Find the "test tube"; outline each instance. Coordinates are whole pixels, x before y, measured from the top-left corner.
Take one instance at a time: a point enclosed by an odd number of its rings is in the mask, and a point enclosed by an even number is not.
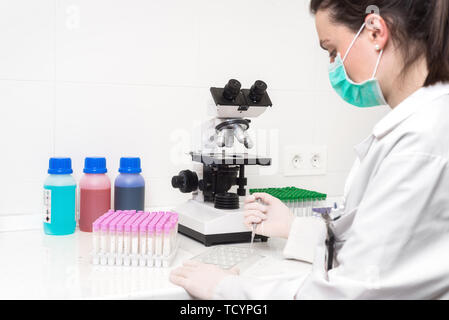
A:
[[[130,220],[129,218],[124,225],[124,232],[123,236],[124,240],[124,265],[128,267],[131,263],[131,259],[130,254],[131,256],[132,236],[132,224],[141,216],[138,214],[131,214]]]
[[[124,216],[121,211],[119,211],[114,215],[114,219],[109,223],[109,251],[107,259],[108,259],[108,265],[115,265],[116,261],[117,247],[117,242],[116,229],[117,225],[119,222],[123,217]]]
[[[170,222],[172,223],[171,238],[171,243],[173,249],[177,244],[177,240],[178,226],[179,217],[178,213],[172,213],[172,215],[170,218]]]
[[[309,215],[308,215],[310,218],[313,214],[313,209],[316,204],[315,202],[316,200],[316,195],[312,195],[311,198],[311,202],[309,210]]]
[[[307,215],[307,211],[309,203],[308,200],[307,196],[306,194],[303,200],[304,201],[303,212],[303,217],[306,217]]]
[[[303,202],[302,195],[302,191],[299,189],[298,188],[297,195],[297,205],[296,216],[299,217],[301,216],[302,212]]]
[[[160,256],[162,255],[163,243],[164,238],[163,237],[164,226],[166,222],[169,217],[165,214],[159,221],[156,225],[155,230],[155,236],[154,240],[155,252],[156,256]]]
[[[100,263],[99,259],[101,258],[99,257],[100,251],[100,244],[101,230],[100,226],[102,221],[109,215],[105,214],[94,221],[92,229],[93,229],[92,236],[92,247],[93,249],[92,254],[93,260],[93,264],[98,264]]]
[[[138,256],[139,252],[139,227],[142,222],[147,218],[148,214],[147,214],[142,211],[137,213],[140,216],[132,223],[131,230],[132,236],[131,244],[131,248],[132,266],[138,266],[139,262]]]
[[[171,219],[166,222],[164,233],[164,237],[163,254],[164,257],[163,262],[163,267],[169,267],[170,261],[176,249],[176,239],[175,235],[176,223]]]
[[[170,221],[171,225],[170,236],[171,252],[172,253],[176,246],[176,225],[177,223],[173,220],[171,219]]]
[[[164,257],[169,257],[171,253],[172,247],[173,246],[172,241],[171,232],[173,228],[173,223],[169,220],[168,219],[163,227],[163,244],[162,253]]]
[[[162,262],[161,260],[163,252],[163,248],[164,234],[163,232],[165,223],[169,220],[170,216],[169,214],[164,214],[156,225],[155,229],[154,238],[155,252],[156,258],[155,263],[156,261],[156,267],[160,267],[162,266]]]
[[[124,229],[125,223],[133,216],[124,210],[122,219],[118,222],[116,228],[117,248],[116,264],[118,265],[122,265],[123,264],[124,246]]]
[[[313,205],[311,211],[310,216],[313,216],[313,209],[319,207],[319,199],[317,194],[315,194],[313,200]]]
[[[107,256],[109,248],[108,230],[109,224],[115,217],[115,213],[113,213],[100,222],[100,251],[101,255],[100,262],[103,266],[107,264]]]
[[[299,202],[299,198],[298,200],[297,196],[295,196],[294,203],[294,207],[293,212],[294,216],[297,216],[298,214]]]
[[[154,265],[155,247],[155,229],[157,224],[164,214],[163,212],[158,212],[147,227],[147,245],[148,257],[147,266],[151,267]]]
[[[175,236],[178,232],[179,213],[178,215],[178,213],[172,213],[172,217],[171,215],[170,219],[173,223],[174,221],[175,227],[174,232]]]
[[[139,226],[139,255],[140,253],[139,261],[139,265],[141,266],[145,266],[147,262],[147,261],[146,257],[148,253],[147,244],[147,228],[149,224],[156,215],[156,214],[157,213],[153,212],[151,213],[147,213],[147,217],[146,218]]]

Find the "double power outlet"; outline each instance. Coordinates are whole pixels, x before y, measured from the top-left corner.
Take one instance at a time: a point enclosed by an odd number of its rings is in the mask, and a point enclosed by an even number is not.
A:
[[[323,175],[327,174],[327,146],[289,146],[284,148],[284,176],[310,176]]]

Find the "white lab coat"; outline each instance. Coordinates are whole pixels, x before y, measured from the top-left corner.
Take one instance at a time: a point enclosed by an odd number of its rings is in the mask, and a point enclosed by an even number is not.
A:
[[[398,106],[376,125],[371,135],[355,148],[357,159],[346,183],[344,204],[339,214],[340,218],[330,225],[337,238],[336,254],[333,269],[327,272],[325,266],[326,245],[326,227],[323,218],[296,218],[284,251],[285,257],[308,261],[314,256],[313,272],[303,277],[284,280],[260,281],[246,276],[230,276],[221,282],[215,292],[215,299],[449,299],[449,84],[438,84],[417,91]],[[315,240],[306,244],[302,240],[306,232],[315,236]]]

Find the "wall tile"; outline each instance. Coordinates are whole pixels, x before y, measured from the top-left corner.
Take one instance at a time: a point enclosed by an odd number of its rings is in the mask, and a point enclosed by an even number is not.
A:
[[[135,86],[86,85],[59,84],[57,88],[56,137],[56,154],[73,156],[75,166],[78,172],[82,171],[84,157],[88,156],[101,155],[108,157],[108,164],[111,174],[117,174],[120,156],[142,156],[143,173],[148,176],[157,177],[163,177],[177,172],[184,167],[186,163],[178,163],[180,157],[191,150],[191,132],[195,123],[200,123],[205,113],[205,102],[208,91],[199,89]]]
[[[0,79],[6,79],[47,80],[54,80],[54,0],[1,0],[0,5],[0,41],[1,45],[0,56]]]
[[[309,43],[317,41],[313,19],[305,7],[305,1],[280,1],[272,0],[264,1],[252,0],[244,1],[232,0],[224,2],[203,0],[202,5],[203,13],[200,18],[200,84],[206,86],[212,83],[225,84],[229,78],[239,79],[245,86],[249,87],[258,79],[264,80],[274,89],[307,91],[314,90],[315,84],[313,77],[315,70],[315,61],[316,51]]]
[[[185,1],[181,0],[149,1],[143,0],[61,0],[57,6],[57,44],[56,51],[57,79],[65,81],[141,84],[192,85],[197,71],[198,43],[197,19],[198,9],[196,0]]]
[[[36,212],[41,206],[41,190],[48,166],[48,158],[52,155],[53,147],[54,101],[54,89],[52,85],[39,83],[18,81],[0,81],[0,104],[1,108],[0,127],[0,145],[1,155],[0,164],[3,169],[3,176],[4,182],[0,186],[0,214],[8,214],[13,212],[26,213]],[[34,187],[39,187],[35,191]]]
[[[361,142],[372,133],[375,124],[383,118],[389,111],[389,107],[383,107],[363,109],[352,106],[344,102],[335,93],[331,94],[316,95],[316,107],[320,115],[317,119],[318,123],[315,129],[313,142],[317,145],[328,145],[328,169],[330,172],[337,171],[345,171],[351,168],[355,158],[354,146]]]

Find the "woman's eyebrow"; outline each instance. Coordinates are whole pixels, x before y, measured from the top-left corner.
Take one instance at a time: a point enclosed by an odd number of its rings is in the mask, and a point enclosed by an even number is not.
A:
[[[323,50],[327,51],[328,50],[326,46],[324,45],[330,41],[326,39],[327,40],[320,40],[320,46]]]

